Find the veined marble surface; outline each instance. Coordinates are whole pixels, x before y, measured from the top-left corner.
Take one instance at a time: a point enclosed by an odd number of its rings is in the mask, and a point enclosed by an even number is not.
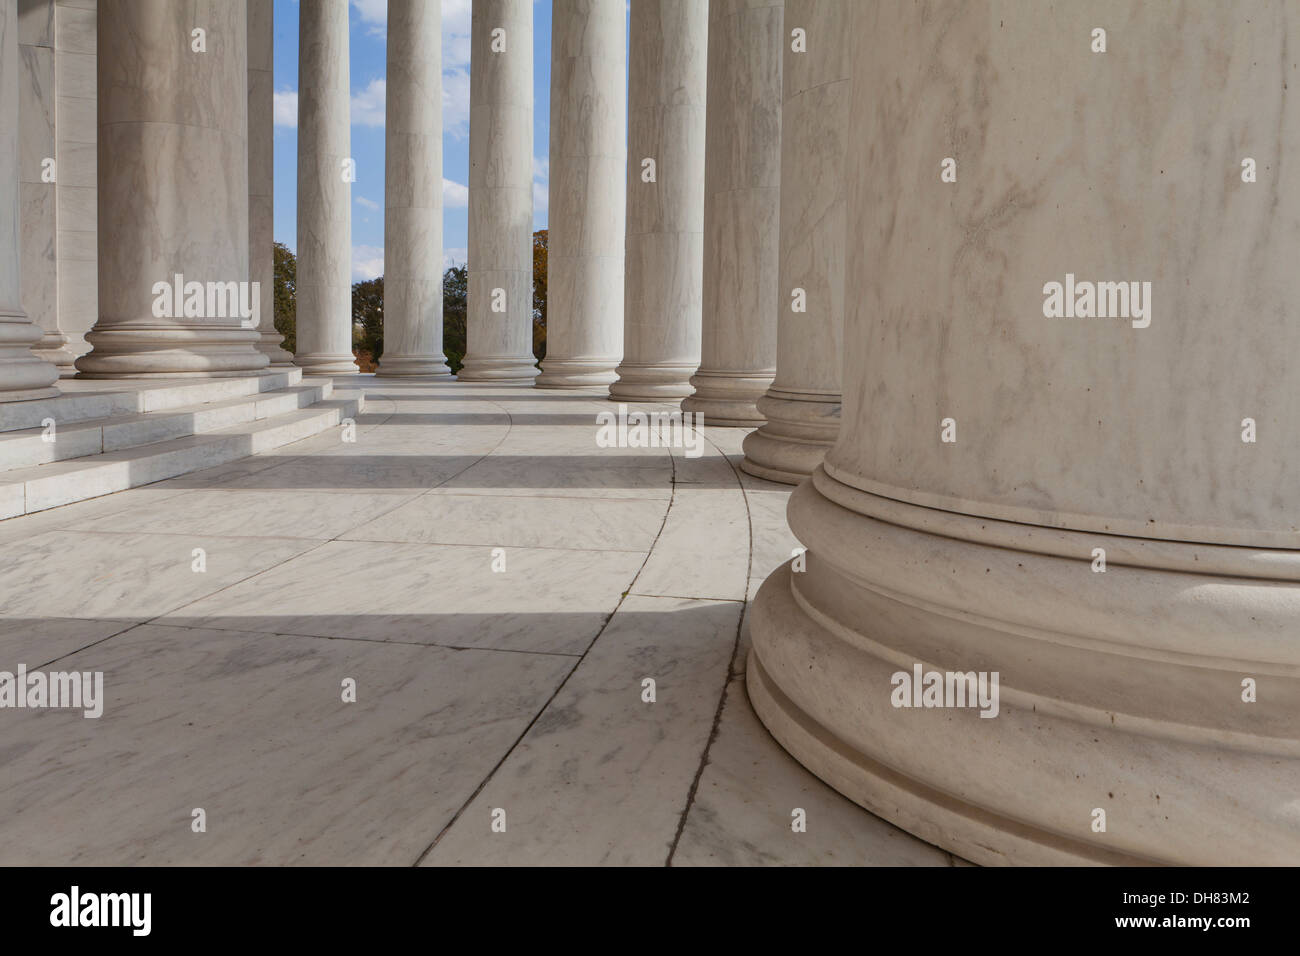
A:
[[[0,524],[0,669],[103,671],[105,704],[99,720],[68,711],[0,710],[0,751],[7,761],[0,793],[0,864],[384,864],[945,863],[947,855],[863,813],[800,769],[760,727],[738,682],[748,641],[741,628],[749,582],[789,555],[783,508],[789,488],[739,474],[741,429],[704,429],[702,456],[686,459],[681,448],[600,448],[595,415],[612,404],[596,394],[359,376],[369,398],[352,443],[333,431],[261,456]],[[809,808],[808,833],[789,832],[792,805]],[[193,809],[206,811],[207,833],[191,831]],[[491,813],[506,810],[506,832],[492,832]],[[344,679],[356,681],[356,703],[342,701]],[[655,701],[643,700],[646,678],[655,681]],[[204,549],[205,571],[194,570],[195,548]]]

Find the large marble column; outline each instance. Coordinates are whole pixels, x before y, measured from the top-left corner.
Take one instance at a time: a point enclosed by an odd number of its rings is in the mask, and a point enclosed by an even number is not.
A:
[[[356,174],[350,149],[350,120],[348,0],[314,0],[299,6],[299,48],[296,314],[297,318],[295,363],[317,373],[336,374],[354,373],[358,370],[352,350],[351,279],[351,184]]]
[[[19,0],[19,95],[20,149],[19,171],[22,232],[21,250],[22,306],[29,319],[44,331],[41,339],[34,348],[39,356],[57,365],[61,376],[73,375],[75,355],[68,347],[69,338],[59,326],[57,237],[58,229],[57,202],[56,91],[55,24],[55,0]]]
[[[387,11],[385,202],[384,350],[377,373],[381,375],[450,375],[442,348],[442,210],[441,37],[441,0],[389,0]]]
[[[843,178],[850,104],[848,24],[852,0],[785,0],[782,79],[783,90],[777,314],[777,366],[774,382],[756,404],[766,423],[745,438],[742,468],[752,475],[796,485],[820,463],[839,431],[844,294],[843,283],[845,202]]]
[[[475,0],[472,6],[471,41],[471,86],[468,248],[467,354],[457,380],[532,384],[537,374],[532,335],[533,226],[533,0]]]
[[[623,266],[625,219],[624,195],[626,112],[626,8],[624,0],[554,0],[552,18],[550,126],[547,351],[536,385],[545,387],[604,386],[612,383],[623,352]]]
[[[772,382],[775,373],[782,90],[782,0],[714,0],[709,9],[702,331],[702,364],[691,380],[696,392],[682,402],[682,410],[703,415],[707,423],[718,425],[755,426],[764,421],[755,404]]]
[[[689,379],[699,364],[703,253],[705,113],[708,4],[699,0],[632,0],[629,43],[627,200],[624,314],[624,355],[609,397],[619,401],[676,401],[692,393]]]
[[[1300,12],[1289,2],[1051,5],[963,1],[932,5],[854,4],[852,102],[848,165],[844,418],[837,444],[789,502],[790,525],[809,552],[765,581],[753,611],[748,693],[765,725],[806,767],[873,812],[976,863],[1293,864],[1300,856],[1300,450],[1300,325],[1295,320],[1295,264],[1300,254],[1300,181],[1286,171],[1300,151],[1300,101],[1286,89],[1300,37]],[[949,674],[984,675],[988,706],[963,703]],[[1096,28],[1109,29],[1107,53],[1093,52]]]
[[[293,366],[293,356],[282,348],[282,336],[276,331],[274,323],[274,159],[274,100],[273,67],[274,29],[273,0],[247,0],[248,72],[249,263],[250,281],[258,282],[260,310],[257,348],[267,355],[272,366],[284,367]]]
[[[56,366],[34,355],[31,348],[42,338],[42,330],[30,321],[23,310],[20,277],[19,102],[19,75],[18,12],[16,0],[0,0],[0,402],[50,397],[59,393],[53,384],[59,376]]]
[[[255,348],[259,333],[247,326],[228,296],[188,295],[190,283],[223,287],[248,282],[248,187],[245,5],[237,3],[198,7],[155,0],[102,0],[98,5],[98,197],[99,319],[87,338],[93,350],[75,363],[83,377],[221,376],[251,373],[269,364],[266,356]],[[176,296],[158,290],[180,284],[186,293],[178,315]],[[197,52],[194,30],[201,30],[206,52]]]

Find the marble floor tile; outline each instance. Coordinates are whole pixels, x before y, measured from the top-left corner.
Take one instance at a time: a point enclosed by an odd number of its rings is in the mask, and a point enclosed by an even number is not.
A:
[[[164,623],[242,630],[580,655],[618,604],[645,557],[636,552],[591,552],[505,547],[505,572],[493,572],[493,548],[335,540],[271,570],[169,614]]]
[[[5,620],[52,618],[101,619],[139,621],[160,615],[214,592],[220,591],[320,545],[308,539],[220,538],[204,535],[166,535],[135,533],[100,533],[54,530],[21,542],[9,542],[0,552],[0,594],[5,595],[0,617]],[[195,571],[195,548],[203,549],[205,571]]]
[[[104,672],[103,716],[86,720],[80,712],[11,710],[0,723],[0,753],[4,753],[6,784],[0,788],[0,865],[203,865],[298,864],[372,865],[413,863],[537,714],[572,665],[570,658],[340,641],[146,625],[63,660],[59,669]],[[205,811],[207,832],[192,832],[192,810]],[[342,702],[343,679],[355,680],[356,703]]]
[[[395,493],[355,493],[308,491],[268,491],[223,487],[190,491],[149,508],[136,508],[68,525],[73,530],[115,532],[137,532],[292,538],[331,539],[375,519],[383,513],[399,507],[407,498]]]
[[[662,525],[668,502],[662,500],[544,497],[468,496],[442,494],[422,496],[359,526],[343,536],[349,540],[420,542],[424,543],[649,552]]]
[[[426,865],[661,865],[665,862],[713,724],[718,696],[725,683],[740,607],[737,603],[628,597],[586,657],[510,756],[424,861]],[[492,832],[490,825],[494,807],[506,810],[506,832]],[[643,701],[645,677],[655,680],[655,702]]]
[[[758,720],[748,700],[743,678],[735,677],[729,685],[719,727],[672,861],[673,865],[747,865],[950,866],[950,855],[871,815],[806,771],[778,745]],[[806,812],[806,832],[792,831],[792,812],[798,807]]]
[[[749,522],[744,500],[737,488],[730,491],[679,487],[675,494],[662,533],[633,589],[636,594],[659,595],[744,601],[749,558]]]

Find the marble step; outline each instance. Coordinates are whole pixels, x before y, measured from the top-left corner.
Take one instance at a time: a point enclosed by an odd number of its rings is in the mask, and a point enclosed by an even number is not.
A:
[[[109,417],[160,411],[227,400],[297,386],[302,380],[302,368],[288,368],[266,371],[256,375],[202,379],[162,379],[145,384],[139,379],[117,381],[101,380],[63,379],[57,384],[63,393],[53,398],[30,401],[0,403],[0,433],[40,427],[46,419],[53,418],[59,428],[70,423]]]
[[[40,427],[0,433],[0,472],[77,458],[205,433],[236,424],[270,418],[298,408],[308,407],[331,397],[334,383],[327,379],[310,379],[297,386],[169,410],[109,417],[54,426],[53,441],[47,440],[47,429]]]
[[[307,408],[299,408],[265,419],[240,423],[200,434],[21,469],[0,472],[0,519],[27,514],[159,481],[244,458],[311,437],[357,415],[365,403],[361,392],[345,392]]]

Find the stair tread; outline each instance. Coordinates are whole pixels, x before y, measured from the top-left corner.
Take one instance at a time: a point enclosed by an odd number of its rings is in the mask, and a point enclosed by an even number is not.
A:
[[[198,434],[23,468],[0,472],[0,486],[8,486],[48,477],[60,476],[105,465],[164,455],[175,451],[217,443],[232,437],[264,431],[323,415],[338,409],[345,409],[357,402],[356,395],[346,395],[342,398],[322,400],[310,406],[289,411],[272,417],[245,422]]]

